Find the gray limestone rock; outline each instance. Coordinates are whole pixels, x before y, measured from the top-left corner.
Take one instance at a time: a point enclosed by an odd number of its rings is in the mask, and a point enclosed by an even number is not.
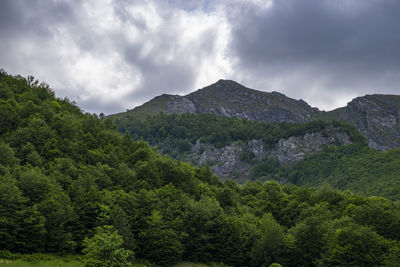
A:
[[[277,159],[280,163],[287,164],[292,164],[300,160],[305,158],[306,156],[320,152],[324,146],[331,145],[337,145],[341,144],[346,145],[351,144],[351,141],[347,133],[339,132],[334,129],[335,128],[331,128],[323,132],[310,133],[300,136],[293,136],[287,139],[281,139],[278,143],[270,152],[268,156]]]
[[[280,163],[288,165],[292,164],[310,155],[320,152],[324,146],[344,144],[345,145],[352,143],[347,133],[341,132],[334,128],[328,128],[323,131],[314,133],[310,133],[300,136],[293,136],[289,138],[280,140],[272,149],[266,150],[263,140],[252,140],[247,143],[237,142],[221,148],[217,148],[210,144],[204,143],[198,139],[188,156],[189,161],[197,165],[209,165],[212,171],[223,180],[232,179],[236,180],[239,178],[243,181],[249,178],[249,175],[252,168],[251,164],[242,160],[241,156],[244,151],[249,151],[253,153],[255,158],[260,161],[266,160],[269,158],[277,159]]]
[[[165,106],[165,113],[168,114],[175,114],[194,113],[195,111],[195,107],[193,103],[188,99],[185,97],[180,96],[176,95],[171,95],[168,100]]]
[[[367,96],[355,98],[345,107],[326,113],[331,117],[349,123],[359,130],[367,139],[370,147],[379,150],[387,150],[400,147],[400,96],[394,95],[367,95]]]

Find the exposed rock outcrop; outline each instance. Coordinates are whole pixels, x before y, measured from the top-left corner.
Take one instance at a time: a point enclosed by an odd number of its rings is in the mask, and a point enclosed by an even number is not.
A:
[[[203,143],[198,140],[194,146],[191,153],[188,157],[189,161],[197,165],[208,165],[215,174],[223,180],[227,179],[231,179],[236,174],[240,174],[242,178],[246,178],[252,166],[247,163],[243,162],[240,158],[244,148],[244,146],[238,143],[234,143],[228,146],[221,148],[216,148],[212,145],[205,143]]]
[[[220,80],[216,83],[185,96],[192,101],[196,107],[196,113],[211,113],[231,117],[235,117],[252,120],[267,122],[305,122],[311,120],[315,113],[319,113],[318,109],[313,108],[304,101],[292,99],[280,93],[276,92],[267,93],[247,88],[233,81],[227,80]]]
[[[185,97],[180,96],[176,95],[168,95],[168,101],[166,102],[165,109],[165,113],[168,114],[178,114],[191,113],[195,113],[196,109],[194,105],[190,100]]]
[[[206,165],[210,166],[212,171],[223,180],[240,178],[243,181],[248,179],[253,166],[242,159],[243,152],[249,151],[253,154],[254,158],[260,161],[271,159],[275,159],[285,165],[290,165],[310,155],[320,152],[324,146],[337,145],[341,144],[346,145],[352,143],[348,134],[340,131],[334,128],[328,128],[323,131],[314,133],[309,133],[299,136],[293,136],[289,138],[280,140],[272,149],[266,150],[263,140],[252,140],[247,143],[236,142],[228,146],[217,148],[210,144],[204,143],[198,140],[187,157],[189,161],[196,165]]]
[[[331,128],[322,132],[312,133],[308,133],[302,136],[293,136],[287,139],[281,139],[275,147],[270,151],[269,156],[277,159],[280,163],[287,164],[291,164],[305,158],[306,156],[320,152],[324,146],[331,145],[347,145],[352,143],[347,133],[339,132],[332,128]]]
[[[400,96],[394,95],[368,95],[363,97],[359,97],[352,100],[346,107],[337,109],[326,114],[325,116],[349,123],[355,127],[367,138],[369,146],[372,148],[380,150],[387,150],[400,147]]]

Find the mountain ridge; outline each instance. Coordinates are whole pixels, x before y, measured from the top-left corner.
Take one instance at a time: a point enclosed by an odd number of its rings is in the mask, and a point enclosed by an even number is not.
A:
[[[356,97],[345,106],[329,111],[322,111],[301,99],[297,100],[275,91],[271,92],[266,92],[248,88],[232,80],[220,80],[215,83],[183,96],[164,94],[156,97],[140,106],[126,112],[110,115],[111,118],[117,119],[129,115],[144,117],[161,112],[167,114],[202,113],[208,113],[225,116],[264,122],[288,122],[301,123],[318,120],[330,121],[335,120],[349,123],[362,133],[368,140],[369,147],[380,150],[388,150],[400,147],[400,96],[396,95],[375,94]]]
[[[380,150],[388,150],[400,147],[400,95],[371,94],[355,98],[344,107],[336,109],[330,112],[322,113],[320,118],[333,117],[337,120],[343,121],[352,125],[358,129],[368,140],[368,144],[372,148]]]

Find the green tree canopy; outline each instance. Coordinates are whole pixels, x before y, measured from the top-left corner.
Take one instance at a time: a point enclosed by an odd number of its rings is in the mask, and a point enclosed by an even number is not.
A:
[[[122,237],[119,235],[117,230],[114,230],[112,226],[105,226],[101,227],[96,227],[96,234],[91,238],[85,238],[83,244],[85,248],[81,251],[85,254],[84,255],[85,266],[90,267],[120,267],[131,266],[130,261],[134,255],[132,251],[121,248],[123,241]]]

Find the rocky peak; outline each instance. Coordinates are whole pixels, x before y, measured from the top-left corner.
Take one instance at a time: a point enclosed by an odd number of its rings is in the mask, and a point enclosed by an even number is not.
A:
[[[368,95],[361,97],[354,98],[346,107],[332,111],[331,113],[336,113],[336,119],[350,123],[358,129],[367,138],[370,147],[380,150],[386,150],[400,147],[400,96],[394,95]]]
[[[278,92],[273,92],[269,93],[250,89],[231,80],[220,80],[216,83],[185,96],[195,104],[197,113],[212,113],[231,117],[235,117],[266,122],[303,122],[308,121],[312,118],[313,114],[320,111],[314,109],[303,101],[292,99]]]
[[[310,121],[319,110],[310,106],[302,100],[296,100],[277,92],[264,92],[250,89],[232,80],[220,80],[211,85],[198,90],[185,96],[173,95],[161,95],[146,103],[132,110],[133,113],[140,114],[149,114],[163,112],[167,114],[200,113],[209,113],[226,116],[266,122],[305,122]]]

